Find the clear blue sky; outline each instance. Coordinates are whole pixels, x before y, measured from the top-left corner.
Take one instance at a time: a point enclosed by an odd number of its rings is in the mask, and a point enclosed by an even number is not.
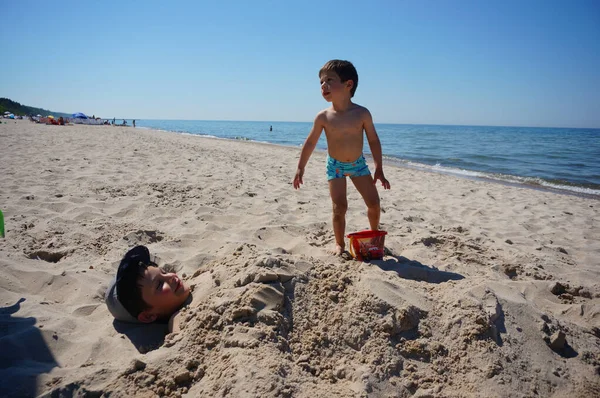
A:
[[[586,127],[600,127],[600,0],[452,1],[334,1],[128,1],[19,1],[3,2],[0,14],[0,97],[8,97],[23,104],[69,113],[78,111],[107,118],[298,121],[312,121],[317,111],[327,106],[319,92],[318,70],[328,59],[348,59],[356,65],[360,77],[355,102],[370,108],[376,123],[451,124]]]

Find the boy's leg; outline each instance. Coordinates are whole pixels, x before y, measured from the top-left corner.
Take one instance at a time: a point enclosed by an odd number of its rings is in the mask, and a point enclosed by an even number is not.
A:
[[[344,233],[345,235],[345,217],[348,205],[346,196],[347,188],[346,178],[336,178],[329,181],[330,195],[332,200],[333,210],[333,218],[332,216],[334,234],[336,243],[335,254],[340,255],[344,252],[345,248]]]
[[[378,230],[380,217],[380,200],[377,189],[370,174],[365,176],[351,178],[356,188],[363,198],[368,209],[368,217],[371,230]]]

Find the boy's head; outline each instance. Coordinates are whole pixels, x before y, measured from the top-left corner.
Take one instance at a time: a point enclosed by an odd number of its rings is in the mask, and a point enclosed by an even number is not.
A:
[[[355,68],[351,62],[343,60],[330,60],[319,70],[319,77],[321,80],[322,85],[327,82],[322,80],[324,76],[335,74],[339,79],[340,83],[341,83],[350,89],[350,96],[353,97],[355,93],[358,83],[358,75]],[[323,91],[323,95],[327,94],[327,91]]]
[[[108,287],[105,298],[109,310],[116,319],[123,321],[148,323],[157,320],[166,320],[183,305],[189,296],[191,290],[173,273],[167,273],[159,268],[157,264],[151,261],[148,249],[144,246],[137,246],[127,252],[121,261],[116,276]]]

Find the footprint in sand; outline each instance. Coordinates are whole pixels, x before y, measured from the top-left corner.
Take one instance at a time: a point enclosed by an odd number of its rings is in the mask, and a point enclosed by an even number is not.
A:
[[[262,284],[256,287],[256,289],[252,294],[250,301],[251,306],[256,309],[257,313],[263,310],[272,310],[279,311],[284,305],[284,289],[281,283],[272,283],[270,284]]]
[[[27,258],[34,259],[42,260],[44,261],[53,263],[57,263],[69,253],[63,252],[53,252],[42,250],[38,250],[40,251],[35,251],[29,254]]]
[[[159,231],[151,231],[137,230],[139,231],[131,232],[122,238],[131,244],[141,244],[146,245],[162,241],[164,238],[163,234]]]
[[[73,315],[80,316],[88,316],[92,314],[99,305],[98,304],[95,304],[91,305],[86,305],[79,307],[72,312]]]

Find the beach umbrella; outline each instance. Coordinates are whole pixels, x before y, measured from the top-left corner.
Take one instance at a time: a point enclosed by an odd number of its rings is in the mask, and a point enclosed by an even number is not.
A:
[[[5,115],[10,114],[10,111],[5,111],[4,113]]]
[[[37,117],[42,117],[42,115],[40,114],[38,114]]]
[[[84,114],[80,112],[79,112],[72,114],[73,119],[74,118],[83,119],[88,119],[88,117]]]
[[[50,115],[47,117],[50,119],[54,119],[54,116]]]

